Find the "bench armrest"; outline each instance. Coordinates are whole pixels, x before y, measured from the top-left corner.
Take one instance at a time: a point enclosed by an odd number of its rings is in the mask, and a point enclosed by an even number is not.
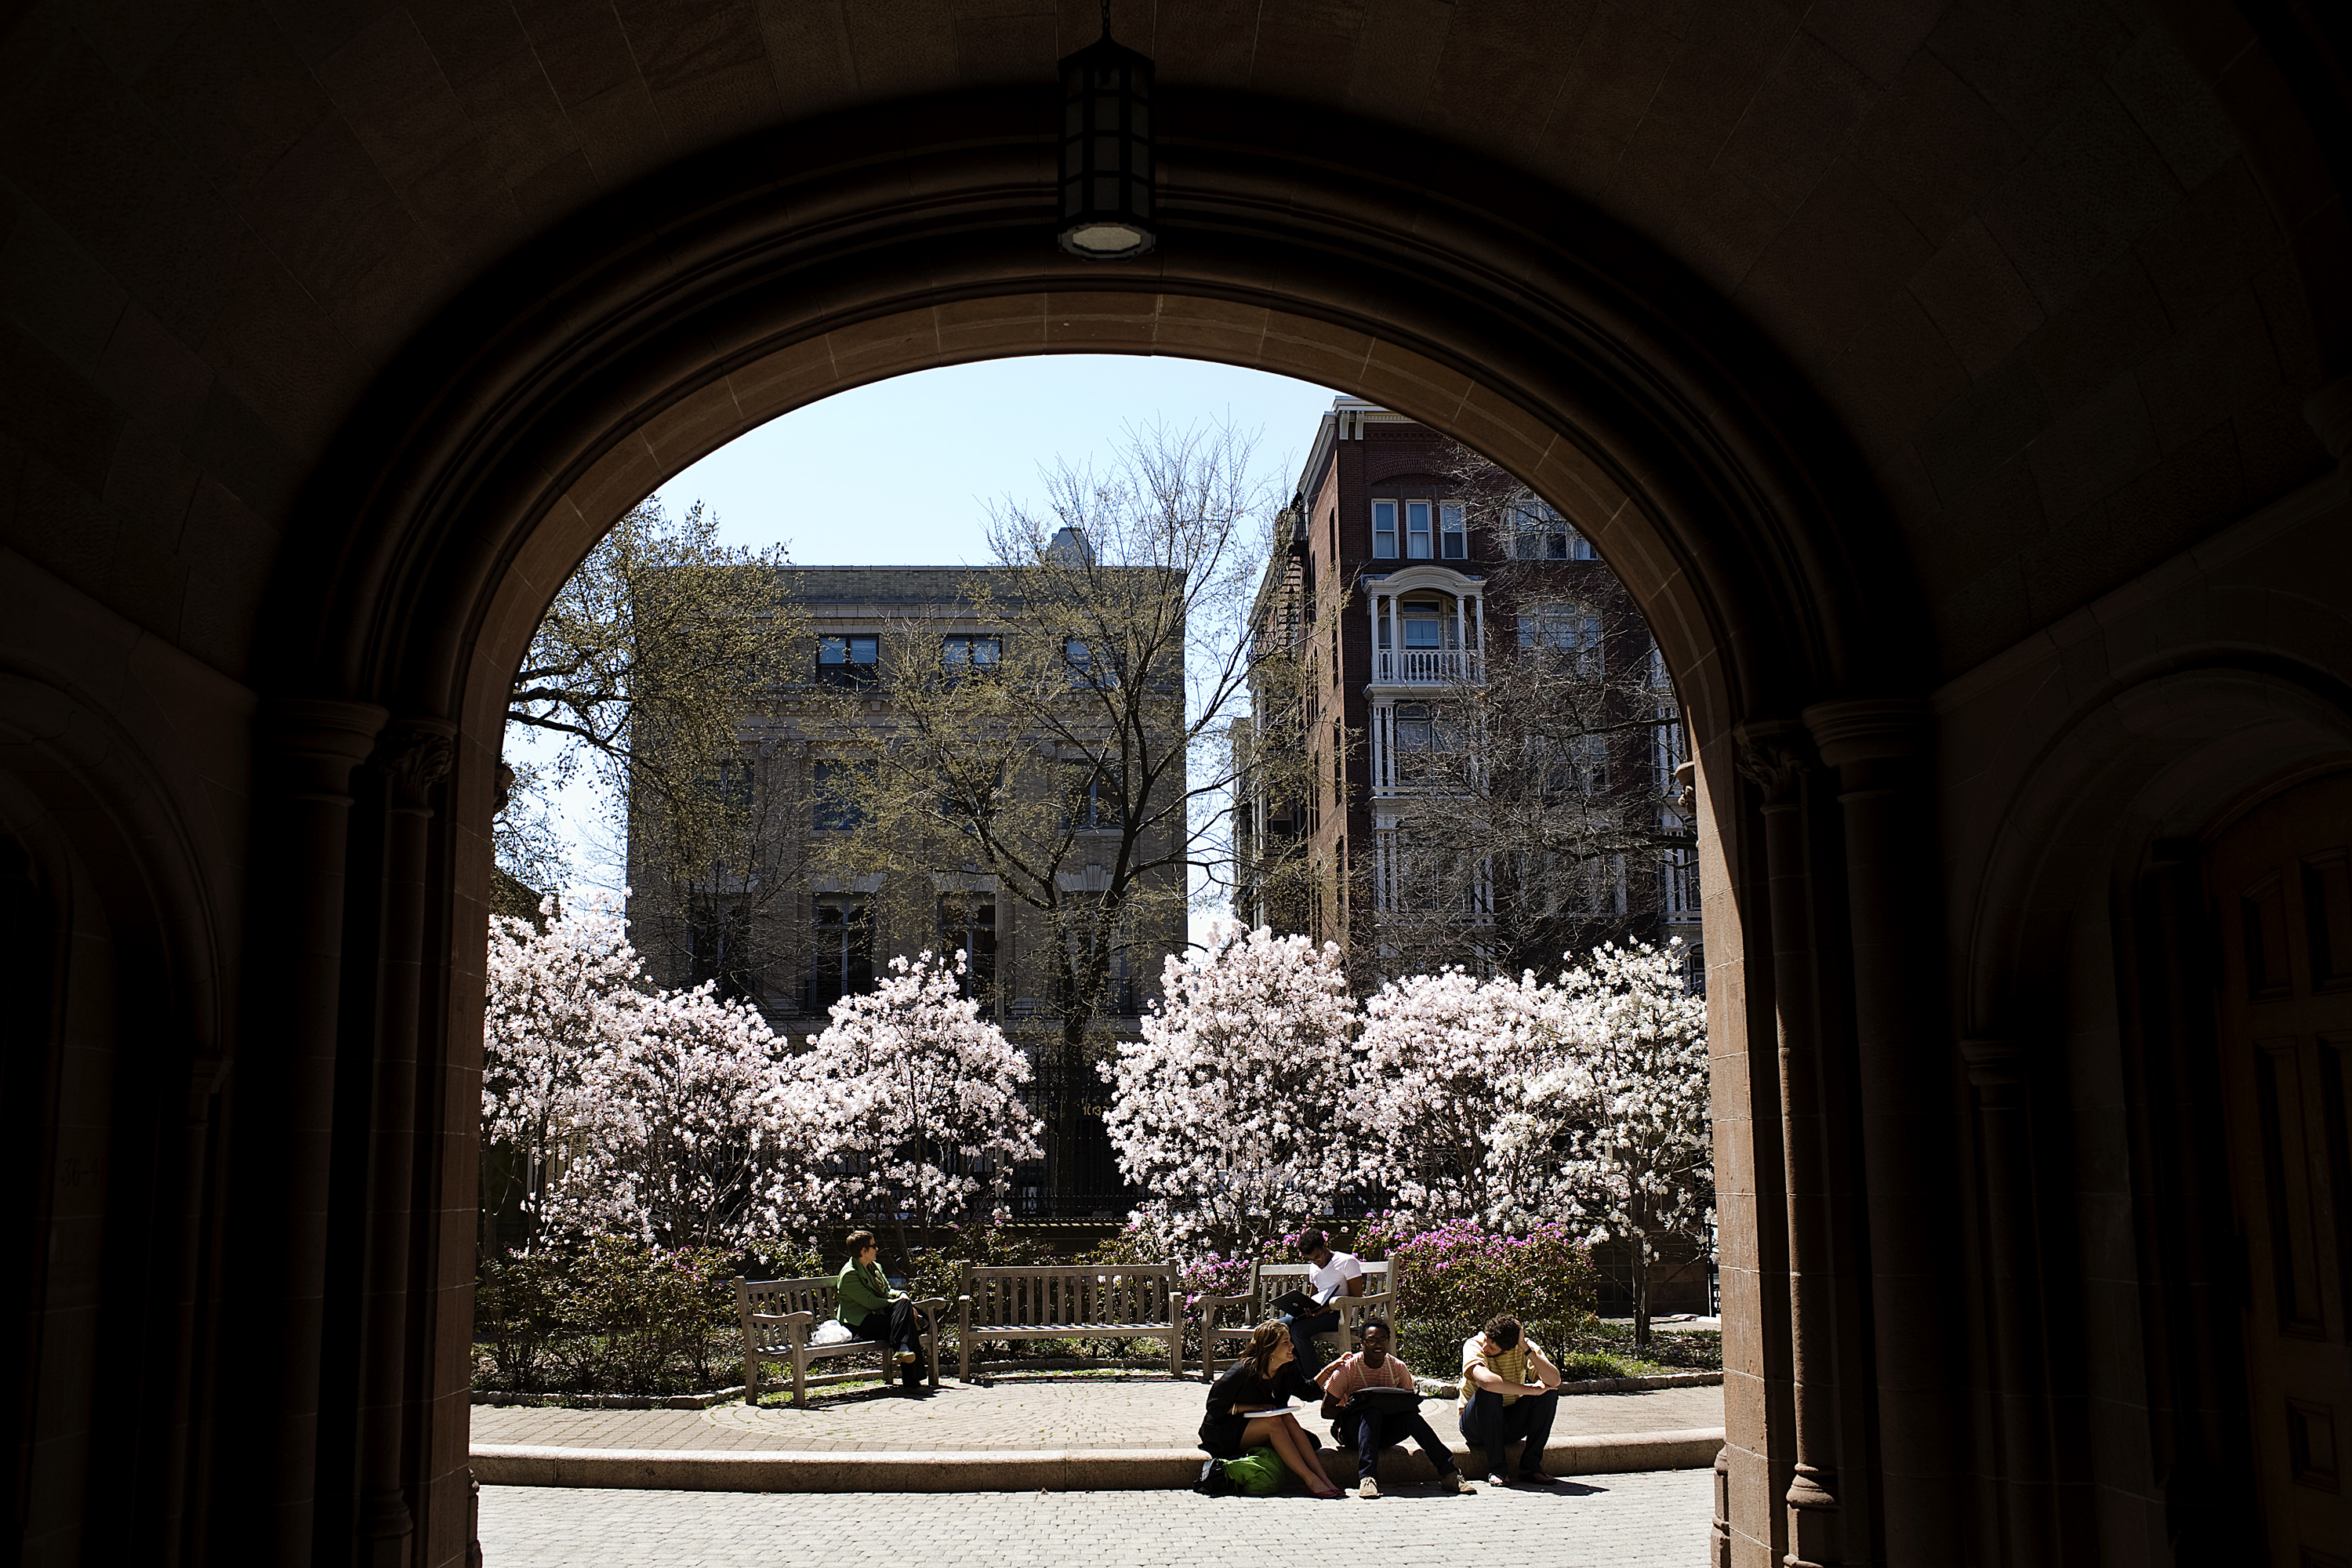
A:
[[[1196,1298],[1192,1304],[1197,1308],[1218,1307],[1244,1303],[1255,1299],[1253,1293],[1244,1292],[1240,1294],[1206,1296]]]
[[[795,1324],[812,1328],[818,1321],[814,1313],[810,1311],[796,1311],[780,1314],[751,1314],[751,1321],[755,1322],[791,1326]]]

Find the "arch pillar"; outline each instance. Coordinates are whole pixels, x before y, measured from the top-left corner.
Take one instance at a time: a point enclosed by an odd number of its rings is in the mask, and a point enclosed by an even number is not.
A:
[[[1804,709],[1803,719],[1822,758],[1837,773],[1849,923],[1860,1146],[1870,1268],[1871,1352],[1874,1365],[1884,1550],[1886,1561],[1909,1564],[1957,1563],[1964,1560],[1966,1464],[1956,1440],[1968,1418],[1949,1366],[1960,1336],[1957,1316],[1958,1225],[1951,1167],[1948,1068],[1931,1003],[1938,991],[1937,868],[1928,763],[1933,731],[1925,702],[1897,699],[1823,702]]]
[[[1837,1393],[1853,1379],[1840,1376],[1841,1327],[1850,1331],[1859,1319],[1847,1300],[1851,1227],[1844,1214],[1852,1195],[1833,1175],[1846,1145],[1833,1082],[1848,1059],[1824,982],[1820,948],[1837,938],[1816,881],[1815,812],[1821,771],[1808,731],[1799,721],[1779,721],[1739,725],[1739,768],[1759,795],[1770,945],[1788,1239],[1788,1278],[1793,1457],[1785,1491],[1788,1568],[1812,1568],[1848,1561],[1851,1543],[1868,1542],[1867,1513],[1847,1491]]]
[[[294,699],[266,705],[256,746],[257,829],[249,898],[249,950],[273,955],[269,972],[252,976],[234,1075],[232,1119],[249,1131],[233,1141],[226,1267],[223,1274],[225,1367],[273,1367],[276,1398],[245,1400],[224,1389],[218,1410],[219,1496],[211,1522],[219,1561],[309,1562],[319,1489],[334,1135],[336,1068],[344,967],[343,939],[353,770],[367,759],[390,715],[365,702]]]

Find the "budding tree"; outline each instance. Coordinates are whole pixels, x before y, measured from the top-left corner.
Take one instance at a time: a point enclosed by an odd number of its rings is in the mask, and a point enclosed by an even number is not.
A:
[[[1129,958],[1181,946],[1192,881],[1226,865],[1224,802],[1236,774],[1227,728],[1248,700],[1247,604],[1272,515],[1272,496],[1254,468],[1252,440],[1228,428],[1179,431],[1131,430],[1106,471],[1062,464],[1047,471],[1042,510],[1008,503],[992,514],[990,568],[971,574],[961,620],[976,634],[943,640],[935,617],[892,627],[870,679],[821,697],[828,732],[863,737],[863,758],[836,763],[831,775],[857,807],[823,844],[821,872],[841,879],[985,877],[998,900],[1030,911],[1043,936],[1025,954],[1052,1026],[1054,1184],[1068,1192],[1082,1100],[1075,1083],[1140,1001]]]
[[[1354,1039],[1354,1009],[1339,946],[1219,921],[1202,954],[1166,960],[1160,1006],[1143,1021],[1140,1042],[1123,1042],[1102,1071],[1114,1094],[1105,1122],[1125,1178],[1155,1195],[1160,1208],[1144,1217],[1191,1253],[1213,1247],[1227,1254],[1261,1247],[1300,1218],[1322,1214],[1360,1177],[1359,1121],[1366,1096],[1381,1091],[1367,1081]]]
[[[559,590],[535,633],[509,693],[508,761],[515,774],[497,823],[496,848],[502,875],[547,893],[573,873],[548,811],[555,792],[585,776],[603,802],[605,835],[628,840],[638,940],[662,975],[718,981],[724,995],[746,995],[762,956],[750,949],[761,909],[791,884],[777,861],[790,850],[768,793],[751,788],[756,760],[744,754],[740,729],[798,654],[808,619],[784,589],[785,547],[748,550],[720,543],[717,518],[698,503],[676,518],[650,499],[623,516]]]

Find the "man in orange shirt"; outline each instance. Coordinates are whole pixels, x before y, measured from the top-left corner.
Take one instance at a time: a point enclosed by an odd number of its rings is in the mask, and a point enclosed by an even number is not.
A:
[[[1336,1359],[1317,1376],[1326,1394],[1324,1411],[1333,1418],[1335,1437],[1344,1444],[1353,1442],[1359,1453],[1359,1497],[1369,1500],[1380,1495],[1376,1479],[1378,1456],[1383,1447],[1401,1445],[1410,1436],[1438,1470],[1440,1483],[1445,1489],[1466,1494],[1477,1489],[1462,1473],[1452,1454],[1412,1402],[1379,1394],[1365,1395],[1367,1390],[1413,1390],[1413,1379],[1407,1365],[1390,1352],[1391,1332],[1386,1323],[1377,1319],[1365,1321],[1360,1330],[1362,1350]]]

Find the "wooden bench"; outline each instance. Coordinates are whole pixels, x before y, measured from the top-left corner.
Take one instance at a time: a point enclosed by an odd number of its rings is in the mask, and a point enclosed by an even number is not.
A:
[[[1108,1267],[1087,1265],[987,1267],[966,1266],[959,1272],[959,1377],[969,1380],[975,1343],[992,1339],[1165,1339],[1171,1375],[1181,1375],[1183,1326],[1180,1312],[1176,1268],[1165,1264]]]
[[[793,1403],[804,1405],[809,1364],[859,1354],[879,1354],[886,1381],[895,1371],[888,1346],[863,1339],[821,1345],[809,1342],[818,1325],[837,1314],[837,1278],[829,1277],[756,1281],[737,1278],[734,1282],[736,1301],[743,1336],[745,1403],[755,1404],[761,1391],[760,1367],[763,1358],[788,1360],[792,1367]],[[942,1298],[929,1298],[914,1303],[924,1325],[922,1342],[929,1363],[929,1385],[935,1390],[940,1384],[939,1314],[949,1303]]]
[[[1245,1290],[1234,1295],[1202,1298],[1197,1304],[1202,1310],[1202,1347],[1204,1381],[1213,1381],[1221,1369],[1220,1345],[1223,1341],[1246,1341],[1258,1324],[1277,1316],[1268,1304],[1295,1289],[1306,1289],[1309,1266],[1303,1263],[1260,1263],[1255,1267]],[[1377,1314],[1386,1318],[1393,1332],[1397,1321],[1390,1262],[1364,1262],[1365,1294],[1354,1298],[1342,1294],[1330,1304],[1339,1311],[1339,1335],[1340,1354],[1355,1349],[1355,1322],[1364,1316]],[[1229,1326],[1218,1321],[1226,1308],[1241,1308],[1239,1322]],[[1306,1368],[1310,1375],[1320,1367]]]

